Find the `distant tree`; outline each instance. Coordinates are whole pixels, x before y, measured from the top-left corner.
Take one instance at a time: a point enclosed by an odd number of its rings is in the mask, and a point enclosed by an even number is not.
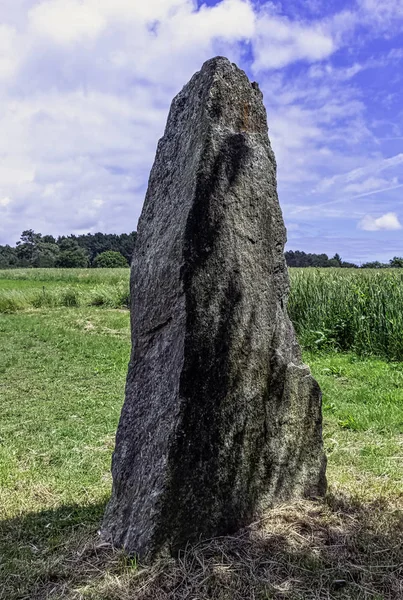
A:
[[[119,250],[126,259],[129,264],[131,264],[132,259],[135,247],[137,233],[134,231],[128,234],[121,234],[119,237]]]
[[[56,239],[51,235],[45,235],[43,236],[42,237],[42,242],[50,244],[56,244]]]
[[[19,243],[17,241],[17,245],[24,243],[25,244],[35,245],[41,238],[42,237],[40,233],[35,233],[33,229],[29,229],[22,232]]]
[[[100,267],[126,266],[131,263],[136,241],[136,232],[120,234],[105,234],[100,232],[80,235],[59,236],[57,240],[51,235],[42,235],[31,228],[22,232],[20,239],[17,243],[15,248],[8,246],[0,246],[0,268],[33,267],[50,267],[54,266],[73,267],[85,267],[89,265]],[[329,267],[358,268],[356,264],[342,260],[341,256],[337,253],[330,259],[327,254],[306,253],[298,250],[289,250],[284,253],[288,267],[313,267],[318,268]],[[403,257],[395,257],[386,264],[376,261],[365,263],[360,268],[403,268]],[[108,258],[104,258],[105,253]]]
[[[110,250],[118,251],[118,249],[115,238],[118,236],[109,235],[98,232],[94,234],[87,233],[89,234],[80,235],[75,238],[80,247],[84,248],[87,252],[87,253],[92,264],[97,255],[101,254],[103,252]]]
[[[106,234],[99,232],[92,234],[87,234],[76,236],[75,238],[80,246],[86,249],[90,259],[91,264],[98,255],[106,251],[110,250],[121,253],[130,264],[133,254],[136,236],[136,232],[132,232],[129,234]]]
[[[290,250],[285,252],[285,256],[288,267],[316,267],[320,268],[327,267],[339,267],[358,268],[356,264],[342,261],[340,255],[336,253],[334,257],[330,259],[327,254],[316,254],[306,253],[302,251],[294,251]]]
[[[320,255],[314,254],[308,254],[310,265],[316,267],[326,267],[328,266],[328,262],[329,260],[327,254],[318,254]]]
[[[125,259],[124,265],[131,262],[135,244],[136,232],[120,234],[105,234],[100,232],[93,234],[61,236],[56,240],[54,236],[37,233],[32,229],[23,231],[15,248],[8,246],[0,246],[0,268],[32,267],[75,266],[86,266],[94,261],[97,256],[108,251],[116,252]],[[120,257],[119,265],[123,265],[123,261]]]
[[[18,266],[29,267],[54,267],[59,251],[55,238],[52,236],[43,236],[39,233],[36,233],[31,229],[22,232],[20,239],[17,243],[15,251],[18,261]]]
[[[89,258],[85,249],[79,246],[77,240],[72,236],[58,239],[59,254],[56,260],[55,266],[65,268],[84,268],[89,266]]]
[[[403,257],[395,257],[391,260],[390,261],[390,267],[395,268],[403,268]]]
[[[22,232],[20,239],[16,244],[16,251],[18,259],[19,265],[23,267],[30,267],[34,265],[32,265],[35,248],[41,239],[41,233],[35,233],[33,229],[29,229]]]
[[[5,269],[14,268],[18,267],[18,255],[17,257],[16,249],[8,245],[0,246],[0,269]]]
[[[112,268],[127,267],[128,263],[125,257],[119,252],[110,250],[101,253],[95,257],[93,263],[93,267],[100,268]]]
[[[332,259],[329,260],[329,265],[327,266],[334,267],[341,267],[342,265],[342,260],[339,254],[337,252]]]
[[[306,267],[313,266],[313,256],[302,251],[294,251],[290,250],[290,251],[285,252],[285,256],[288,267]],[[319,262],[314,266],[320,266]],[[325,254],[326,258],[327,260],[327,256]]]
[[[371,262],[363,263],[360,267],[364,269],[368,268],[373,269],[387,268],[389,265],[382,263],[378,261],[373,261]]]
[[[58,259],[59,253],[59,246],[55,243],[49,243],[42,241],[47,237],[52,237],[50,236],[44,236],[40,242],[41,243],[36,244],[32,255],[31,266],[38,268],[48,268],[55,267]]]

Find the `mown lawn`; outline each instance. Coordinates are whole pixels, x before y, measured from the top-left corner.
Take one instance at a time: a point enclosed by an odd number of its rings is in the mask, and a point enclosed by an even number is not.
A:
[[[144,599],[232,600],[274,598],[403,598],[403,363],[358,357],[351,353],[316,353],[304,355],[323,389],[325,425],[324,434],[328,459],[329,495],[324,503],[299,502],[272,510],[264,521],[234,537],[209,542],[188,550],[177,563],[169,559],[147,568],[102,544],[96,535],[110,490],[110,463],[113,441],[123,397],[130,343],[128,311],[93,307],[32,309],[0,316],[0,393],[2,414],[0,432],[0,596],[2,600],[58,598],[75,600]]]

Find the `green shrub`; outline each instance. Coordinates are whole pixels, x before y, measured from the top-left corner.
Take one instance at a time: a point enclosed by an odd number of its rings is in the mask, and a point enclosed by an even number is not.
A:
[[[119,252],[111,251],[105,251],[96,256],[93,262],[93,267],[98,268],[118,268],[127,267],[128,265],[126,258]]]

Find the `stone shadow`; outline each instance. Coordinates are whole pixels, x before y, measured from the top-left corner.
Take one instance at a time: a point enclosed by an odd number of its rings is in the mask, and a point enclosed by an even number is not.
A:
[[[86,506],[68,505],[0,522],[0,600],[44,600],[48,599],[79,600],[184,600],[195,599],[199,600],[316,599],[370,599],[397,600],[403,598],[403,514],[400,508],[380,499],[362,503],[340,496],[328,496],[324,502],[303,501],[280,505],[268,513],[264,519],[236,534],[197,543],[180,553],[178,559],[162,559],[151,566],[143,566],[101,541],[96,534],[104,509],[104,503]]]

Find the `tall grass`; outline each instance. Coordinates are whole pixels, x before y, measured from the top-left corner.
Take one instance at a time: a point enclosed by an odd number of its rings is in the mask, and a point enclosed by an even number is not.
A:
[[[324,349],[352,350],[361,355],[371,354],[386,357],[393,360],[403,360],[403,270],[397,269],[382,270],[328,269],[290,269],[291,287],[288,309],[301,343],[307,350]],[[129,303],[129,269],[21,269],[0,271],[0,312],[13,312],[31,307],[35,308],[65,306],[103,306],[112,308],[127,307]]]
[[[113,285],[109,284],[98,284],[91,286],[73,286],[69,285],[63,286],[54,286],[39,288],[38,287],[19,289],[0,289],[0,313],[10,313],[30,308],[55,307],[64,307],[101,306],[109,308],[129,307],[129,295],[128,282],[122,281]]]
[[[361,355],[370,354],[384,356],[393,360],[403,360],[403,271],[398,269],[361,271],[341,269],[293,269],[291,273],[291,291],[288,307],[289,313],[294,324],[300,341],[306,349],[313,349],[330,347],[342,350],[353,350]]]
[[[30,308],[57,307],[104,306],[110,308],[129,307],[129,268],[123,268],[119,269],[28,269],[0,270],[0,312],[9,313]]]
[[[113,284],[128,280],[129,272],[129,268],[99,269],[95,269],[45,268],[35,269],[18,269],[0,270],[0,280],[45,282],[77,283],[82,284],[86,283],[90,284],[107,283]]]

